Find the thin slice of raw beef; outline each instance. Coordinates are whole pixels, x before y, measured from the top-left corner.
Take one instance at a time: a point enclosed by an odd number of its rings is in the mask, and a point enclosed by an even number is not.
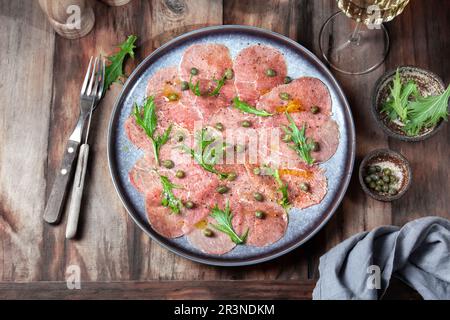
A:
[[[201,226],[194,227],[187,235],[187,239],[193,246],[201,251],[201,252],[209,254],[220,255],[224,254],[232,250],[236,245],[230,238],[227,234],[221,232],[213,228],[209,223],[216,223],[214,219],[208,216],[201,224]],[[203,232],[205,228],[209,228],[213,233],[210,237],[205,236]]]
[[[152,144],[145,132],[144,129],[137,124],[134,116],[130,116],[125,122],[124,126],[125,128],[125,132],[128,138],[131,142],[134,145],[145,152],[152,152]]]
[[[180,214],[172,213],[168,208],[161,206],[161,189],[154,189],[145,194],[145,204],[147,215],[149,222],[154,230],[165,237],[172,238],[180,237],[184,234],[183,230],[184,222],[184,215]]]
[[[254,45],[241,50],[234,61],[235,81],[235,86],[240,99],[252,105],[255,105],[260,96],[268,92],[275,87],[283,83],[287,73],[286,63],[282,53],[276,49],[268,46],[260,45]],[[277,74],[271,77],[266,74],[268,69],[274,70]]]
[[[202,119],[202,115],[198,109],[192,103],[182,103],[181,79],[179,79],[177,67],[169,67],[158,70],[150,79],[147,86],[147,96],[152,96],[154,97],[157,109],[158,127],[160,129],[165,129],[171,124],[175,123],[188,129],[193,130],[195,121],[199,121]],[[173,101],[169,100],[170,95],[174,95],[179,98]]]
[[[305,125],[306,130],[305,134],[307,138],[311,138],[319,144],[319,151],[311,153],[316,162],[323,162],[328,160],[335,152],[339,143],[339,129],[336,122],[330,118],[331,112],[331,100],[329,92],[323,82],[316,78],[306,77],[302,77],[291,82],[290,84],[278,86],[268,93],[261,97],[257,105],[258,108],[263,108],[276,114],[267,121],[262,124],[268,130],[278,128],[278,138],[274,135],[274,139],[262,144],[261,153],[268,154],[269,163],[281,166],[295,166],[297,162],[302,162],[297,153],[288,146],[293,144],[286,144],[280,140],[285,135],[281,127],[286,127],[290,124],[285,114],[286,110],[300,130]],[[291,99],[287,101],[280,98],[280,93],[287,93]],[[310,111],[313,106],[319,107],[319,111],[316,115]]]
[[[282,181],[288,185],[289,202],[293,207],[303,209],[319,203],[322,201],[327,192],[327,180],[322,169],[317,166],[309,166],[305,165],[301,168],[299,165],[295,168],[283,169],[279,169],[280,177]],[[301,184],[304,183],[308,185],[309,189],[308,191],[301,190]]]
[[[169,102],[169,95],[174,94],[181,96],[181,88],[180,86],[181,82],[178,75],[178,71],[176,66],[171,66],[169,67],[161,68],[152,75],[148,82],[146,91],[148,96],[153,96],[156,103]]]
[[[316,162],[324,162],[330,159],[335,153],[339,144],[339,140],[340,136],[338,124],[333,119],[324,120],[321,124],[314,126],[312,122],[308,122],[307,136],[311,137],[319,146],[319,150],[311,153]]]
[[[261,202],[242,202],[239,206],[239,210],[236,210],[232,221],[234,230],[239,234],[243,234],[249,229],[246,244],[259,247],[267,246],[274,243],[284,236],[288,222],[287,214],[280,206],[273,203]],[[256,211],[264,211],[264,216],[262,219],[256,218]]]
[[[271,135],[266,139],[262,139],[262,134],[259,135],[260,140],[259,159],[265,159],[265,163],[275,166],[282,167],[295,167],[299,164],[305,163],[292,147],[294,146],[293,142],[284,143],[283,138],[285,133],[282,127],[287,127],[289,123],[286,118],[279,118],[273,119],[276,124],[273,128],[261,128],[260,131],[265,130],[269,131],[274,130],[278,131]],[[300,130],[305,123],[305,134],[308,139],[311,139],[318,144],[318,151],[312,151],[311,155],[316,163],[324,162],[330,159],[335,153],[339,144],[339,129],[337,124],[334,120],[323,118],[319,120],[310,119],[307,123],[298,121],[296,124]]]
[[[256,106],[259,109],[263,109],[273,113],[283,113],[287,110],[292,116],[299,116],[305,119],[313,118],[314,119],[318,119],[330,116],[332,107],[330,94],[328,89],[322,81],[316,78],[308,77],[302,77],[292,81],[291,83],[278,86],[260,97]],[[282,100],[279,93],[287,93],[291,99],[288,100]],[[313,115],[310,110],[314,106],[319,107],[320,111],[319,113]]]
[[[294,168],[278,168],[279,174],[283,184],[287,184],[288,188],[288,199],[290,204],[294,207],[302,209],[320,203],[327,191],[327,181],[323,171],[319,166],[308,166],[303,164],[299,164]],[[254,168],[259,168],[264,167],[259,165],[247,165],[248,173],[249,183],[260,193],[264,196],[266,203],[277,204],[281,198],[280,187],[272,175],[263,173],[269,171],[262,170],[262,174],[257,175],[253,173]],[[305,192],[300,189],[301,183],[306,183],[309,187],[309,191]],[[275,168],[270,169],[275,170]]]
[[[197,96],[190,90],[183,91],[181,102],[186,105],[198,108],[204,121],[209,121],[210,116],[219,108],[229,106],[235,94],[234,79],[226,80],[218,95],[210,96],[207,94],[212,92],[217,86],[217,81],[221,79],[224,75],[226,70],[233,68],[233,63],[228,49],[226,46],[218,44],[195,44],[186,49],[184,53],[181,61],[179,70],[180,78],[185,81],[190,81],[194,86],[198,80],[201,96]],[[191,68],[195,68],[199,71],[197,75],[191,75]]]

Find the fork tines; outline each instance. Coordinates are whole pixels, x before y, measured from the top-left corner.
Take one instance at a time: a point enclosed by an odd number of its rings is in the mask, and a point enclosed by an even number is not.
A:
[[[105,60],[100,56],[94,59],[91,56],[89,64],[83,83],[81,91],[81,95],[92,98],[96,99],[100,99],[102,97],[104,88],[105,68]]]

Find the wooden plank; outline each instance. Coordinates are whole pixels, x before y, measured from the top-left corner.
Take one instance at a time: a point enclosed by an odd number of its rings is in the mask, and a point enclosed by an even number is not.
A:
[[[315,284],[310,281],[212,281],[160,281],[134,282],[82,282],[80,290],[68,290],[66,282],[33,282],[24,284],[12,283],[0,283],[0,299],[100,299],[145,299],[184,299],[188,297],[193,300],[206,299],[303,299],[311,299],[311,294]]]
[[[284,281],[280,280],[264,281],[256,281],[145,281],[99,282],[83,282],[80,289],[68,290],[66,282],[0,283],[0,299],[86,299],[90,300],[101,299],[152,299],[183,300],[187,297],[191,300],[231,300],[235,299],[258,300],[276,299],[285,300],[310,300],[316,283],[310,280],[294,280]],[[420,299],[418,293],[407,287],[399,281],[394,281],[388,290],[385,299]]]
[[[47,156],[46,150],[49,122],[49,109],[52,96],[52,86],[54,37],[52,28],[48,24],[38,5],[27,5],[18,1],[0,1],[1,22],[0,27],[0,50],[2,54],[0,61],[0,100],[2,101],[0,109],[0,277],[1,281],[30,281],[39,279],[39,267],[41,263],[42,223],[41,215],[45,204],[45,163]]]

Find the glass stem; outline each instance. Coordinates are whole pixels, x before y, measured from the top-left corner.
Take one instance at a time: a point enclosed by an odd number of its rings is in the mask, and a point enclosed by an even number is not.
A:
[[[359,42],[360,37],[359,36],[361,22],[359,21],[357,21],[355,27],[349,40],[351,43],[358,44]]]

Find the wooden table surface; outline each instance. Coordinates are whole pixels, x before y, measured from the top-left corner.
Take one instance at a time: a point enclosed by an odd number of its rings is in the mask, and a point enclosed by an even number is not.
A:
[[[366,196],[360,188],[355,170],[350,186],[341,206],[327,225],[307,244],[276,260],[255,266],[224,268],[201,265],[176,256],[152,241],[132,221],[119,201],[109,175],[106,151],[107,128],[113,102],[121,86],[113,87],[93,117],[90,161],[82,211],[81,234],[77,241],[64,241],[65,218],[58,227],[43,224],[42,215],[49,192],[62,156],[65,143],[76,121],[80,83],[90,56],[100,53],[109,53],[130,34],[138,35],[138,47],[134,61],[128,61],[126,68],[128,73],[151,52],[165,42],[187,31],[210,25],[237,24],[258,26],[289,36],[319,56],[318,41],[319,30],[326,19],[337,10],[335,0],[272,0],[268,1],[214,0],[134,0],[126,6],[113,8],[95,1],[96,24],[92,32],[79,40],[67,40],[56,35],[35,1],[16,1],[0,0],[0,236],[0,298],[32,297],[53,298],[107,297],[192,298],[310,298],[317,278],[319,257],[332,247],[353,234],[385,224],[402,225],[416,218],[432,215],[450,218],[450,171],[449,166],[450,126],[446,125],[436,136],[424,142],[408,143],[388,138],[372,121],[370,113],[370,100],[375,81],[386,71],[400,65],[416,65],[438,73],[448,85],[450,78],[450,25],[448,1],[413,0],[401,15],[387,25],[391,39],[391,50],[384,64],[368,75],[352,76],[334,73],[347,96],[353,113],[357,134],[357,149],[356,170],[362,157],[373,149],[383,147],[399,151],[410,160],[413,172],[413,185],[403,198],[391,203],[378,202]],[[71,265],[80,265],[82,290],[66,290],[66,268]],[[409,290],[398,286],[391,291],[394,298],[418,297]]]

